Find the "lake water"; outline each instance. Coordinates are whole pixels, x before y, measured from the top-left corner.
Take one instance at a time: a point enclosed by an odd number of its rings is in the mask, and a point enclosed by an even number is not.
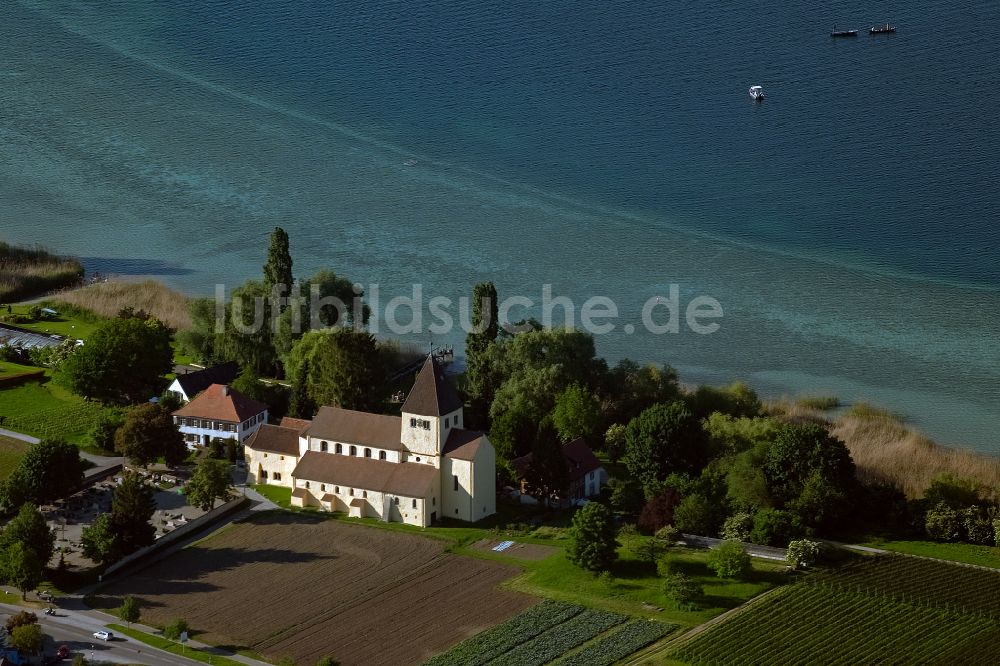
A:
[[[672,363],[688,382],[746,380],[768,395],[819,391],[893,407],[939,440],[1000,453],[1000,232],[1000,137],[995,119],[1000,103],[1000,4],[993,2],[832,2],[818,8],[781,3],[540,2],[256,0],[105,1],[23,0],[0,5],[0,237],[80,255],[92,271],[155,276],[191,293],[211,294],[216,283],[236,284],[259,273],[269,232],[276,224],[288,229],[299,276],[324,266],[379,289],[383,302],[421,282],[425,295],[466,296],[475,282],[492,278],[503,296],[523,294],[539,302],[543,283],[579,304],[594,294],[613,298],[621,313],[616,332],[597,337],[602,355]],[[666,293],[678,283],[683,305],[696,295],[714,296],[726,313],[714,335],[623,333],[648,298]],[[888,20],[899,26],[898,34],[833,40],[831,26],[864,28]],[[750,84],[762,84],[768,99],[755,105],[745,93]],[[461,343],[457,333],[434,335],[435,343]]]

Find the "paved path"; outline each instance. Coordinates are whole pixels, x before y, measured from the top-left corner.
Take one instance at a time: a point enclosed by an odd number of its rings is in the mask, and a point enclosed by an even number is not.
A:
[[[31,444],[36,444],[40,442],[38,438],[1,428],[0,429],[0,436],[4,436],[13,439],[19,440]]]
[[[754,557],[771,560],[784,561],[787,553],[787,549],[758,545],[744,542],[742,544],[747,553]],[[699,548],[716,548],[725,540],[721,539],[688,534],[682,534],[682,539],[687,546]]]

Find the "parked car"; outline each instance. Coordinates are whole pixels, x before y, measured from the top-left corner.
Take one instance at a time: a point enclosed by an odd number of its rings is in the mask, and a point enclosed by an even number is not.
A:
[[[60,645],[56,651],[56,655],[61,659],[69,659],[71,652],[69,646],[65,645]]]
[[[109,641],[113,640],[114,636],[112,632],[108,631],[101,630],[93,633],[93,637],[98,640]]]

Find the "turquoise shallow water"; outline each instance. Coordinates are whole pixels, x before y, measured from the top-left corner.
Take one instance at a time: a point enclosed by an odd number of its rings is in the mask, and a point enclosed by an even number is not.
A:
[[[81,255],[92,269],[129,275],[154,275],[193,293],[210,293],[216,282],[236,283],[258,272],[269,228],[279,223],[291,232],[298,273],[326,265],[381,290],[384,302],[419,281],[427,295],[462,296],[476,280],[495,279],[503,294],[522,293],[539,300],[543,283],[579,302],[596,293],[616,299],[624,321],[636,322],[643,301],[680,283],[684,300],[701,293],[718,298],[726,312],[718,334],[610,334],[598,338],[602,354],[671,362],[691,381],[746,379],[770,394],[823,390],[889,405],[941,440],[998,452],[1000,356],[997,150],[998,9],[996,3],[911,3],[905,10],[882,3],[836,3],[819,13],[772,4],[739,9],[650,3],[506,3],[502,9],[469,2],[370,3],[175,1],[167,3],[20,2],[0,8],[0,237],[19,242],[40,242]],[[887,18],[901,25],[897,36],[835,41],[825,35],[832,23],[860,27]],[[764,85],[769,99],[757,107],[744,94],[750,82]]]

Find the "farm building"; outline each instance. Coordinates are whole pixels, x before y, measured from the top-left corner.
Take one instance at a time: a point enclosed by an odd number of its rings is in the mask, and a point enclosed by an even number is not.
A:
[[[607,483],[609,476],[605,469],[581,437],[564,445],[562,451],[568,473],[569,485],[566,497],[550,501],[549,505],[572,505],[581,500],[599,495],[602,487]],[[532,502],[532,490],[527,478],[532,459],[531,453],[511,461],[520,478],[521,496],[524,501]]]
[[[173,413],[174,421],[191,449],[197,445],[207,445],[213,438],[232,439],[242,442],[256,432],[267,420],[268,407],[222,384],[212,384],[189,402]]]
[[[227,385],[233,382],[239,374],[239,369],[236,363],[228,362],[197,371],[179,373],[167,389],[167,391],[177,396],[182,402],[186,403],[213,384]]]
[[[463,405],[435,358],[428,357],[401,409],[402,416],[389,416],[322,406],[312,421],[286,420],[279,426],[264,426],[245,443],[250,482],[280,485],[292,488],[292,503],[298,506],[313,506],[330,511],[341,511],[355,517],[375,517],[381,520],[427,526],[443,516],[473,522],[495,513],[495,452],[485,433],[463,429]]]

